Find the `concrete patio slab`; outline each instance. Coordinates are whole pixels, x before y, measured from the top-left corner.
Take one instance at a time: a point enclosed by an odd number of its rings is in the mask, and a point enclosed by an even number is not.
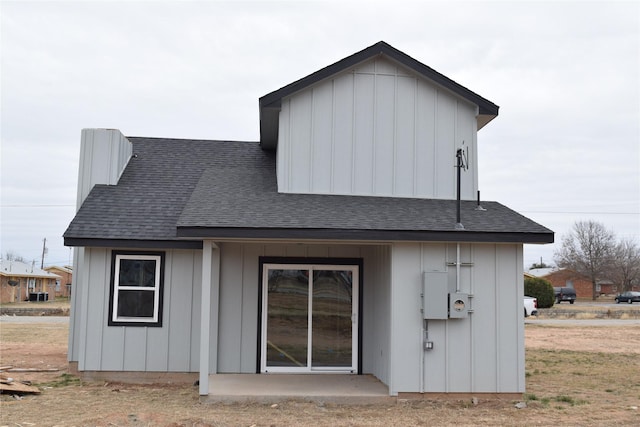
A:
[[[298,400],[329,403],[356,404],[396,404],[397,398],[389,396],[388,387],[371,375],[310,374],[216,374],[209,376],[209,395],[201,398],[204,402],[223,402],[227,403],[242,402],[252,402],[275,403],[290,400]]]

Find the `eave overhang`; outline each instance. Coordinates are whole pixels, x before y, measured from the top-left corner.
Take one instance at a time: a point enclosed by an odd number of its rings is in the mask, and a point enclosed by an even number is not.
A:
[[[459,230],[445,231],[382,230],[317,229],[300,229],[230,228],[180,227],[177,231],[177,236],[181,238],[202,239],[273,239],[296,240],[333,240],[393,242],[402,241],[447,242],[502,243],[542,244],[554,242],[554,233],[484,232],[479,232]]]
[[[142,240],[122,239],[109,239],[73,237],[64,237],[64,246],[71,247],[98,247],[121,248],[167,249],[202,249],[202,240],[189,240],[185,239],[167,240],[158,240],[146,239]]]

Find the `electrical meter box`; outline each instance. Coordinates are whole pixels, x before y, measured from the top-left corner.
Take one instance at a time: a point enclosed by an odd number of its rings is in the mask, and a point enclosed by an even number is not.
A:
[[[423,272],[422,279],[422,310],[424,319],[448,319],[448,300],[449,296],[448,291],[448,272]]]
[[[468,316],[469,310],[469,295],[461,293],[450,293],[449,296],[449,318],[464,318]]]

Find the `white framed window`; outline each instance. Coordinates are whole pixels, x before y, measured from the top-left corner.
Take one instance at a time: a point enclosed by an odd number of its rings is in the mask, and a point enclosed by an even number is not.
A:
[[[145,326],[162,327],[162,303],[164,271],[164,252],[146,252],[112,251],[112,266],[110,298],[108,326]]]

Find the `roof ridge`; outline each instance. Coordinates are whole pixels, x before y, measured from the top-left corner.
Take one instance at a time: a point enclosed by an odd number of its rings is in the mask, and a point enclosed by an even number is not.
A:
[[[166,137],[157,137],[135,136],[130,136],[128,135],[124,137],[128,139],[149,140],[156,140],[173,141],[171,140],[180,141],[205,142],[237,143],[259,144],[259,141],[232,140],[222,139],[210,139],[188,138]]]

